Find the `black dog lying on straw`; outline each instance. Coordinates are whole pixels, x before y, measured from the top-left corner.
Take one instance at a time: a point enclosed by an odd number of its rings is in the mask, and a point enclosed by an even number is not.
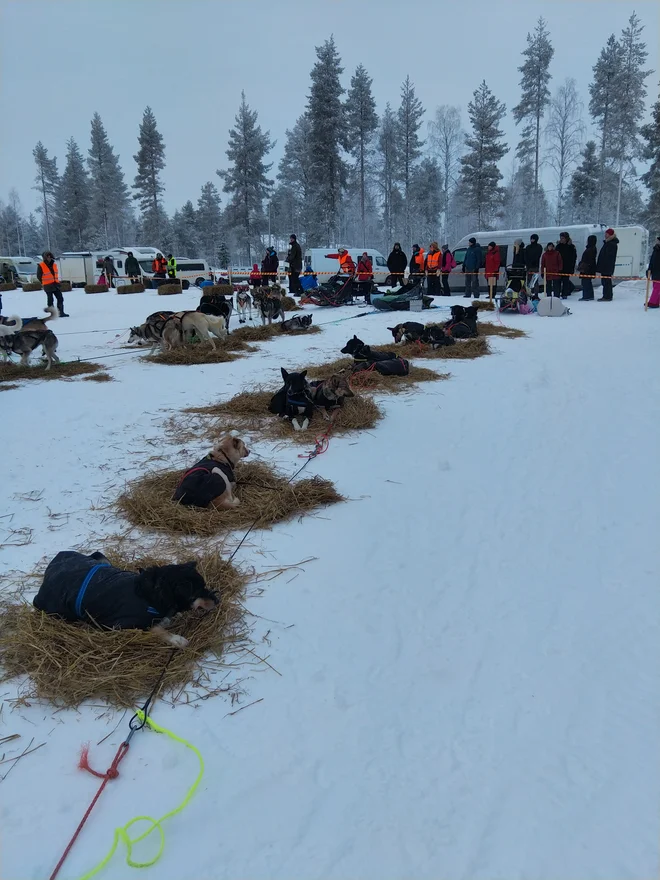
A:
[[[87,555],[72,551],[62,551],[55,556],[47,566],[42,584],[33,602],[35,608],[48,614],[56,615],[68,622],[84,621],[107,629],[150,629],[172,647],[186,647],[189,643],[184,637],[166,632],[165,628],[177,613],[192,610],[213,610],[219,598],[207,589],[203,577],[196,569],[196,562],[151,567],[134,572],[117,569],[99,552]]]
[[[306,377],[307,371],[289,373],[282,367],[281,372],[285,385],[272,397],[268,407],[269,411],[283,418],[288,418],[296,431],[306,430],[313,413],[313,404],[310,396],[308,383]],[[302,425],[299,420],[301,415],[303,418]]]
[[[349,340],[341,350],[342,354],[351,354],[355,362],[353,372],[374,368],[380,375],[391,376],[407,376],[409,372],[409,362],[390,351],[383,352],[372,349],[356,336],[354,335],[353,339]]]

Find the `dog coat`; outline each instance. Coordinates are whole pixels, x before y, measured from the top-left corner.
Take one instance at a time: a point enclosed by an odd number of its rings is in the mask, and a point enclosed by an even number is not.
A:
[[[34,607],[48,614],[57,615],[69,622],[83,620],[110,628],[126,628],[149,629],[154,622],[162,620],[164,616],[135,593],[135,584],[139,573],[119,570],[94,555],[89,556],[73,551],[62,551],[57,554],[46,568],[43,582],[33,602]]]
[[[207,456],[185,473],[174,492],[173,499],[185,505],[207,508],[212,500],[225,492],[227,487],[222,477],[212,472],[215,469],[219,469],[227,478],[230,483],[235,483],[235,477],[232,469],[228,464],[217,461],[211,457]]]

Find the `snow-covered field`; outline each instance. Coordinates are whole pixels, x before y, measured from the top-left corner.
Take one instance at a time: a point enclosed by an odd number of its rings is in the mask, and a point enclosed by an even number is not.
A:
[[[330,478],[351,501],[251,537],[236,559],[259,570],[315,557],[301,572],[265,584],[262,596],[249,599],[259,649],[273,666],[249,669],[239,712],[222,697],[175,709],[158,702],[153,718],[199,746],[207,767],[202,785],[185,811],[165,824],[166,850],[158,864],[139,875],[164,880],[576,880],[649,880],[660,873],[660,576],[659,532],[660,314],[643,312],[643,291],[629,283],[618,287],[612,304],[568,302],[574,314],[557,320],[520,315],[503,319],[528,331],[525,340],[491,339],[495,354],[475,361],[423,362],[452,372],[452,379],[381,401],[387,416],[373,432],[336,440],[305,472]],[[339,348],[354,332],[370,343],[386,343],[392,316],[373,314],[341,322],[361,309],[314,310],[323,334],[265,342],[257,353],[228,364],[182,367],[151,365],[119,346],[118,334],[158,308],[194,307],[198,295],[87,296],[77,292],[65,296],[71,318],[55,323],[62,357],[102,358],[116,382],[33,382],[0,394],[4,491],[0,543],[11,540],[9,530],[33,529],[31,544],[0,547],[2,569],[30,569],[43,557],[84,542],[94,551],[120,526],[104,508],[154,455],[182,467],[208,446],[189,444],[185,461],[167,438],[162,423],[186,406],[204,404],[253,384],[277,381],[279,369],[337,357]],[[5,880],[42,880],[49,875],[98,785],[76,767],[80,744],[91,741],[93,766],[106,768],[126,732],[126,720],[99,746],[121,717],[94,707],[56,714],[47,704],[13,708],[14,685],[0,685],[0,735],[21,734],[0,751],[13,758],[32,740],[46,746],[20,760],[0,787],[0,876]],[[137,814],[159,815],[178,804],[197,772],[193,755],[162,737],[140,732],[59,876],[79,878],[106,854],[115,828]],[[274,449],[265,443],[255,448],[288,474],[300,465],[298,446]],[[3,294],[5,313],[36,314],[44,294]],[[121,850],[99,878],[129,878]]]

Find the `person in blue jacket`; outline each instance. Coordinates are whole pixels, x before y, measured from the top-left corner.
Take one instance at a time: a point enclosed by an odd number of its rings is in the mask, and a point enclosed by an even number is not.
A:
[[[474,298],[478,299],[480,295],[479,280],[478,272],[482,268],[483,258],[483,251],[481,246],[474,237],[469,239],[469,245],[465,253],[462,270],[465,277],[465,291],[464,298],[470,298],[474,292]]]

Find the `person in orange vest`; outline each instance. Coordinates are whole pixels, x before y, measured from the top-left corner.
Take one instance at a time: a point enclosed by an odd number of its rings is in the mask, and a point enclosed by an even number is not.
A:
[[[167,273],[167,261],[160,252],[152,262],[152,271],[155,276],[161,278],[165,278]]]
[[[414,244],[409,268],[410,272],[409,281],[412,283],[420,283],[425,271],[425,256],[424,251],[418,244]]]
[[[59,282],[59,277],[58,268],[53,253],[49,251],[43,252],[43,261],[39,263],[37,270],[37,277],[47,295],[47,306],[53,307],[53,297],[57,301],[57,305],[60,317],[70,317],[64,310],[64,304],[63,297]]]
[[[428,284],[427,291],[430,296],[440,295],[440,280],[438,273],[440,268],[441,254],[438,243],[435,241],[430,244],[425,263],[425,267],[427,274]]]
[[[338,248],[339,271],[341,275],[346,275],[350,276],[354,275],[356,271],[354,261],[346,249],[342,247]]]

